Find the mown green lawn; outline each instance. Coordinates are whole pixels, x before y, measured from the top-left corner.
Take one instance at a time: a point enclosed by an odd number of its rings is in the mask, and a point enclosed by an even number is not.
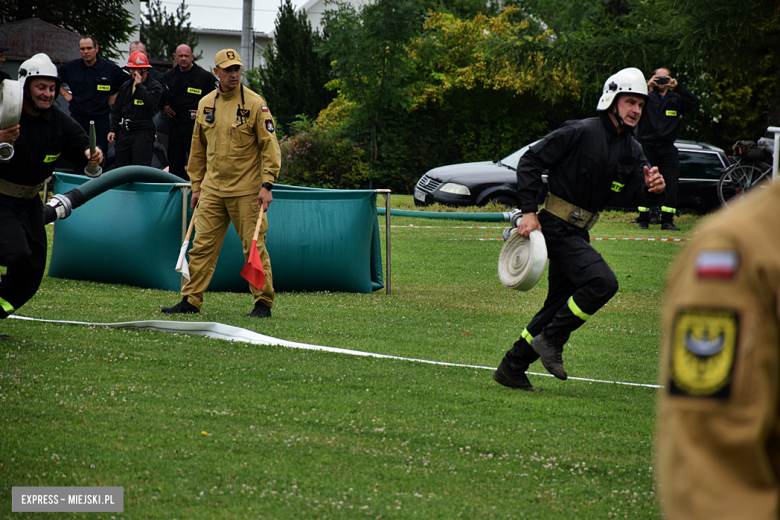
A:
[[[252,518],[275,519],[326,518],[521,518],[548,519],[659,518],[653,479],[652,447],[655,388],[547,377],[541,365],[532,366],[532,382],[546,391],[540,394],[520,393],[495,384],[488,368],[496,365],[544,300],[546,279],[526,294],[502,288],[495,267],[502,242],[474,240],[501,236],[500,224],[392,217],[393,294],[279,293],[271,320],[250,319],[251,298],[248,294],[208,293],[202,315],[173,319],[222,322],[291,341],[474,366],[456,367],[237,343],[176,334],[10,320],[0,321],[1,331],[14,337],[0,343],[0,518],[71,518],[78,514],[11,513],[12,486],[124,486],[125,513],[89,513],[88,518]],[[569,376],[656,385],[664,273],[683,243],[640,241],[594,241],[622,283],[617,296],[572,337],[564,355]],[[158,310],[179,300],[177,293],[46,277],[37,295],[18,312],[26,317],[103,323],[167,318]],[[679,235],[661,234],[657,227],[643,235],[627,222],[633,215],[610,213],[593,230],[592,237],[691,237],[696,218],[681,217]],[[393,197],[401,208],[409,199]],[[490,229],[456,228],[479,225]]]

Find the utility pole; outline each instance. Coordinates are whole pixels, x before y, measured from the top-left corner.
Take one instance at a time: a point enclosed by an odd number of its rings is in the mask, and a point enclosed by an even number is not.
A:
[[[248,70],[254,67],[254,54],[253,21],[253,0],[243,0],[242,32],[241,43],[241,58],[244,70]],[[243,77],[246,78],[245,74]]]

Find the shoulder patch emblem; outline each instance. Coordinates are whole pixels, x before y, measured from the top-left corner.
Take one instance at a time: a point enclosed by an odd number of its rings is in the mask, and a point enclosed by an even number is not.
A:
[[[698,253],[695,262],[696,275],[700,279],[717,279],[728,280],[733,279],[736,274],[739,262],[739,258],[737,252],[732,250],[705,250]]]
[[[671,395],[719,399],[727,399],[730,395],[733,372],[736,357],[738,334],[738,313],[733,310],[698,308],[689,308],[681,311],[676,317],[673,327],[668,388]]]
[[[268,131],[272,133],[275,132],[275,128],[272,119],[266,119],[265,122],[265,126]]]
[[[205,114],[209,114],[213,111],[213,107],[204,106],[203,109],[203,113]]]
[[[269,110],[267,106],[262,106],[261,108],[262,112],[268,112]]]

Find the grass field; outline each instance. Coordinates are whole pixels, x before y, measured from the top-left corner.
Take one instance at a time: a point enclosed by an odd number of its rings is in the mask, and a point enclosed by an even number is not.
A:
[[[500,236],[499,224],[487,223],[488,229],[456,228],[473,222],[392,218],[393,294],[281,293],[269,321],[246,318],[252,306],[249,294],[209,293],[201,315],[173,319],[227,323],[286,340],[475,366],[464,368],[245,344],[175,334],[9,320],[0,323],[12,339],[0,342],[0,518],[27,518],[24,513],[11,513],[11,486],[124,486],[124,513],[90,513],[89,518],[233,519],[368,518],[509,518],[554,519],[660,518],[653,480],[652,443],[655,388],[572,380],[564,382],[542,375],[529,376],[545,392],[528,395],[495,384],[487,367],[495,367],[543,301],[547,278],[527,294],[510,291],[499,284],[495,264],[503,242],[475,240]],[[564,355],[569,376],[646,384],[656,384],[663,282],[668,265],[684,242],[600,241],[593,243],[612,266],[622,286],[614,299],[573,335]],[[177,293],[46,277],[37,295],[17,314],[39,318],[96,322],[166,319],[158,310],[179,300]],[[641,233],[628,223],[632,214],[607,213],[592,232],[592,237],[692,237],[696,218],[680,217],[681,233],[662,235],[658,227]],[[30,518],[71,518],[75,513],[29,513]],[[411,197],[394,197],[394,207],[411,208]],[[545,374],[538,363],[530,370]]]

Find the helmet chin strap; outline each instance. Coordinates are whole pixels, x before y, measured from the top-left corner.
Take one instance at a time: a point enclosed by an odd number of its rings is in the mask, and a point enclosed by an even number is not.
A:
[[[32,96],[27,88],[25,88],[24,97],[24,101],[27,101],[34,110],[40,114],[41,114],[47,109],[41,109],[34,101],[32,97]]]
[[[634,126],[627,124],[621,117],[618,112],[617,105],[616,107],[617,102],[613,106],[612,114],[618,123],[618,127],[623,130],[628,130],[630,131],[634,129]]]

